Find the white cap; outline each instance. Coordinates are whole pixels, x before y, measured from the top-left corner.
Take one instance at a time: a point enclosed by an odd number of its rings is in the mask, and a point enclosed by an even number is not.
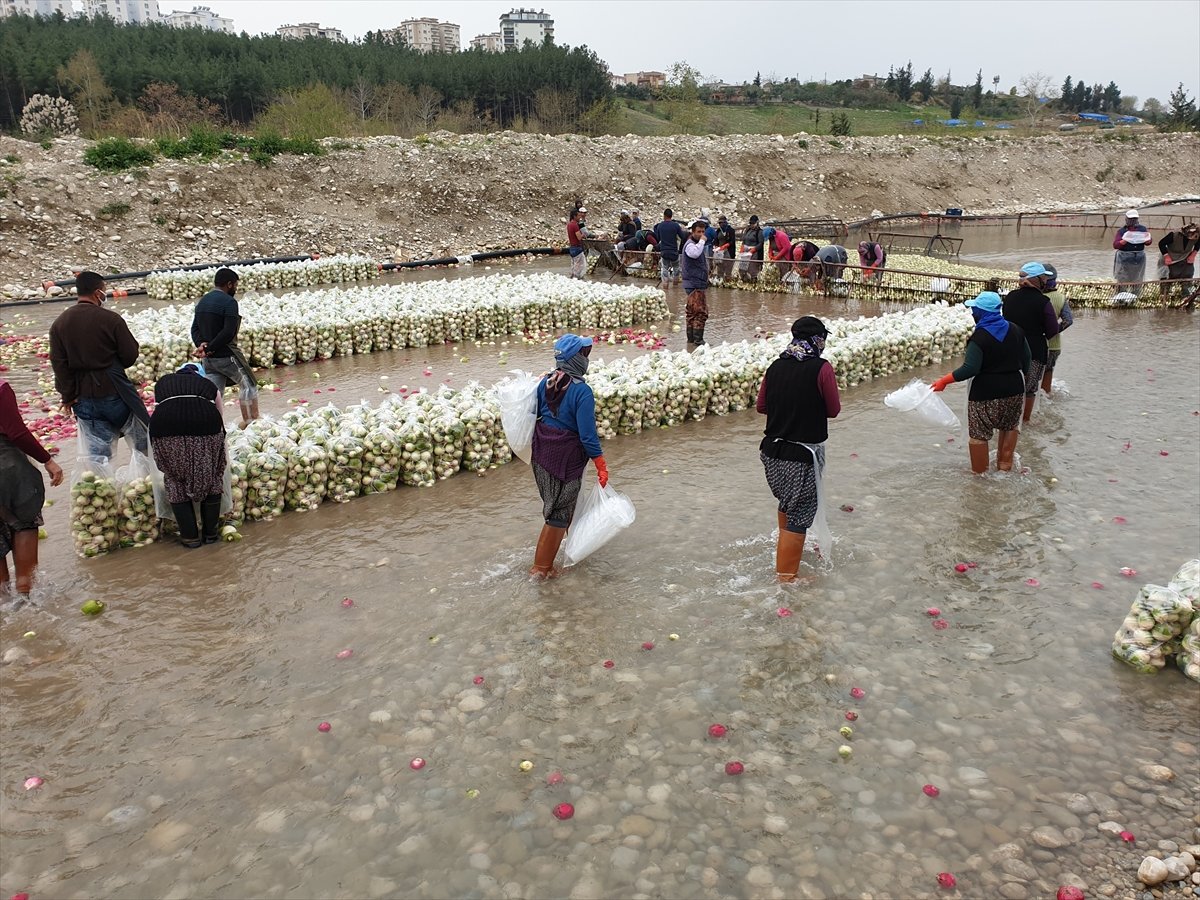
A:
[[[1139,213],[1137,209],[1129,209],[1126,213],[1126,218],[1130,218],[1135,219],[1139,218]]]
[[[584,207],[580,207],[577,211],[578,213],[582,213],[586,214],[588,210]]]

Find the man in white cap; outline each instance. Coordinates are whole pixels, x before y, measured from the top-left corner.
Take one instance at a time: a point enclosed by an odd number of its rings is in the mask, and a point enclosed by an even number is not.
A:
[[[1019,287],[1005,295],[1002,304],[1002,314],[1004,319],[1020,327],[1028,343],[1031,359],[1025,378],[1025,395],[1022,421],[1029,423],[1036,397],[1048,359],[1048,339],[1060,333],[1060,324],[1051,302],[1044,294],[1050,276],[1044,265],[1039,262],[1030,262],[1021,267],[1019,274]]]
[[[1125,223],[1116,233],[1113,243],[1114,253],[1114,279],[1122,288],[1138,296],[1145,276],[1146,255],[1145,250],[1152,239],[1148,229],[1140,223],[1138,209],[1129,209],[1126,214]]]

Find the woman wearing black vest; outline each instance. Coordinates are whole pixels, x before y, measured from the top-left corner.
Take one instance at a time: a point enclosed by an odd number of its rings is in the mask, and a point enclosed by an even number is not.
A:
[[[1027,374],[1030,367],[1030,349],[1023,330],[1001,316],[1001,299],[997,293],[985,291],[965,304],[972,312],[978,327],[969,338],[963,365],[934,382],[933,391],[941,392],[950,383],[972,379],[968,407],[969,452],[973,471],[980,475],[988,470],[989,446],[993,430],[998,430],[997,470],[1010,471],[1018,438]]]
[[[1045,292],[1050,276],[1045,266],[1038,262],[1030,262],[1021,267],[1019,275],[1019,287],[1005,295],[1002,305],[1002,314],[1005,319],[1021,328],[1029,345],[1031,358],[1026,377],[1023,422],[1030,421],[1036,397],[1048,360],[1048,339],[1058,334],[1060,330],[1059,318]]]
[[[821,319],[806,315],[792,325],[793,342],[767,370],[758,395],[757,410],[768,417],[759,451],[768,484],[778,503],[779,534],[776,557],[776,576],[780,583],[796,582],[807,533],[817,514],[819,487],[825,464],[824,444],[828,435],[828,420],[840,414],[840,400],[834,370],[821,356],[828,333]]]

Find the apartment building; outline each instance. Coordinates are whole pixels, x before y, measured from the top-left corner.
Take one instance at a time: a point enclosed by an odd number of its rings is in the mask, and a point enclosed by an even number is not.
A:
[[[554,19],[542,10],[536,10],[520,8],[501,15],[499,21],[502,44],[504,50],[519,49],[527,40],[539,45],[547,39],[553,42],[554,34]]]
[[[503,49],[503,41],[502,36],[499,32],[486,34],[478,35],[471,40],[470,45],[471,49],[481,49],[490,52],[496,52]]]
[[[0,19],[16,15],[42,16],[47,17],[53,16],[56,12],[60,12],[68,18],[74,15],[72,0],[0,0]]]
[[[622,77],[621,83],[629,85],[633,85],[655,89],[664,87],[666,79],[665,73],[656,71],[638,71],[640,72],[626,73]]]
[[[105,15],[119,23],[144,24],[160,21],[160,17],[158,0],[83,0],[85,17],[93,18]]]
[[[276,35],[281,37],[295,39],[316,38],[330,40],[336,42],[346,42],[346,39],[340,29],[329,27],[323,27],[315,23],[301,23],[297,25],[285,25],[276,29]]]
[[[162,23],[179,28],[197,27],[212,31],[235,33],[232,19],[218,15],[206,6],[196,6],[189,12],[175,10],[161,17]]]
[[[433,18],[424,18],[405,20],[396,28],[382,32],[393,40],[400,39],[408,46],[421,52],[457,52],[461,49],[460,38],[460,26],[449,22],[440,22]]]

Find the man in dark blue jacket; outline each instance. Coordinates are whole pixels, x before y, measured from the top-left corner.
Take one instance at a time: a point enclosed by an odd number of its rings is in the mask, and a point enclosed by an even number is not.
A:
[[[681,280],[679,256],[682,243],[686,236],[684,230],[673,218],[673,212],[669,208],[664,210],[663,220],[654,227],[654,233],[658,243],[658,250],[660,254],[660,273],[661,285],[664,290],[673,282],[678,284]]]
[[[218,269],[214,278],[215,288],[204,295],[196,306],[190,335],[197,348],[196,355],[204,360],[205,376],[216,385],[221,394],[227,385],[238,384],[242,420],[239,426],[244,429],[250,421],[259,418],[257,381],[244,355],[236,345],[241,320],[238,304],[235,298],[239,277],[234,270],[225,267]]]

